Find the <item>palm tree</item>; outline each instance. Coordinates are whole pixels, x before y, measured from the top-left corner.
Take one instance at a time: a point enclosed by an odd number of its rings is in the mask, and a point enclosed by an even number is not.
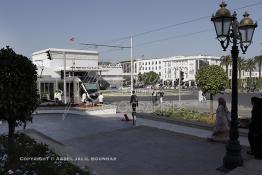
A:
[[[221,66],[225,66],[226,68],[226,73],[229,80],[228,69],[229,65],[232,63],[232,59],[230,55],[225,55],[227,56],[223,56],[219,59],[221,60],[220,64]],[[229,83],[228,86],[229,88]]]
[[[254,59],[257,64],[258,64],[259,74],[259,80],[261,78],[261,74],[262,64],[262,55],[258,56],[255,56]]]
[[[238,71],[239,77],[238,75],[239,81],[238,81],[241,88],[242,86],[241,73],[243,69],[244,71],[245,67],[245,60],[243,58],[239,57],[238,57],[237,61],[238,67]]]
[[[261,82],[262,84],[261,75],[262,61],[262,55],[258,56],[255,56],[254,59],[257,64],[258,64],[259,74],[259,80],[258,83],[260,89],[262,85]]]
[[[250,58],[246,61],[245,66],[246,71],[250,72],[249,73],[249,83],[248,83],[250,87],[251,83],[251,74],[254,69],[255,71],[256,65],[256,61],[255,63],[254,59]]]

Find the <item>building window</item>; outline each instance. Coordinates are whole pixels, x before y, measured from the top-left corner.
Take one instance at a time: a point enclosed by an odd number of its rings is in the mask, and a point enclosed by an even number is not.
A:
[[[159,71],[161,68],[161,66],[159,66]]]

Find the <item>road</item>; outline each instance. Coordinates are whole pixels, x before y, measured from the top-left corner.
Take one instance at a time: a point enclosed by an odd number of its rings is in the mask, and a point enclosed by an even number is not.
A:
[[[238,104],[242,106],[249,107],[251,107],[250,99],[254,96],[261,97],[261,93],[239,93],[238,100]],[[104,103],[111,103],[123,101],[129,101],[129,96],[107,96],[105,95]],[[190,92],[187,92],[188,95],[185,95],[185,94],[181,96],[181,100],[197,100],[198,98],[198,91],[194,91]],[[219,97],[224,97],[227,102],[230,103],[231,103],[231,93],[226,93],[222,94],[218,94],[214,96],[214,99],[216,102]],[[170,95],[168,96],[164,96],[164,100],[167,101],[176,101],[179,99],[178,95]],[[141,96],[137,95],[139,96],[139,101],[150,101],[152,100],[151,96]]]

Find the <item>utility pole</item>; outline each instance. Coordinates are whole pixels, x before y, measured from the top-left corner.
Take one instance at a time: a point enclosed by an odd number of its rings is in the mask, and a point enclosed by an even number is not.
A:
[[[134,68],[133,65],[133,38],[131,35],[130,40],[130,50],[131,54],[130,52],[131,58],[131,93],[132,95],[133,87],[133,80],[134,82],[133,71],[134,71],[133,68]]]
[[[179,68],[179,92],[178,90],[179,94],[179,108],[181,105],[181,96],[180,92],[181,86],[181,70]]]
[[[64,78],[63,76],[64,80],[64,101],[65,105],[67,101],[66,98],[66,93],[67,95],[66,90],[66,78],[65,80],[66,76],[66,57],[65,52],[63,52],[64,66],[64,73],[63,71],[64,75]]]

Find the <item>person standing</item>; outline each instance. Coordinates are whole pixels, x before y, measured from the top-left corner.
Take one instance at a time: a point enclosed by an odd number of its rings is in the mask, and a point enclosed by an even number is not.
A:
[[[160,108],[162,114],[163,101],[164,93],[162,90],[159,92],[160,100]]]
[[[58,90],[56,90],[54,94],[54,100],[57,105],[58,102]]]
[[[216,111],[216,119],[215,124],[212,135],[211,139],[214,141],[221,141],[223,142],[227,140],[229,135],[229,122],[227,118],[229,111],[226,105],[226,102],[224,98],[220,97],[218,100],[218,107]]]
[[[82,95],[81,101],[82,103],[86,103],[87,97],[86,93],[84,92]]]
[[[102,91],[98,97],[99,103],[101,106],[103,103],[104,96],[102,95]]]
[[[262,159],[262,119],[262,99],[257,97],[253,97],[252,96],[251,101],[253,107],[251,112],[252,116],[251,117],[251,121],[249,127],[248,138],[250,146],[250,151],[247,152],[247,154],[250,154],[255,156],[255,158]]]
[[[60,90],[58,90],[57,97],[59,105],[60,104],[62,103],[62,91]]]
[[[136,109],[138,106],[138,99],[136,93],[135,95],[135,91],[132,91],[132,96],[131,94],[130,102],[132,109],[133,124],[134,125],[135,125],[135,121]]]

